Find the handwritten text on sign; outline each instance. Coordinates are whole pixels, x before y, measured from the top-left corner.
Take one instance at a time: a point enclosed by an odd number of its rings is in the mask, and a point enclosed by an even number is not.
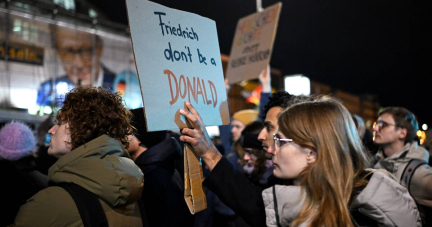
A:
[[[215,23],[209,19],[193,14],[165,7],[149,1],[135,0],[127,0],[128,13],[136,63],[139,76],[148,127],[149,131],[171,129],[180,127],[173,121],[178,109],[184,108],[184,101],[190,101],[200,113],[206,125],[220,125],[228,122],[222,122],[223,117],[228,115],[228,111],[224,111],[227,99],[223,77],[222,67]]]
[[[260,72],[265,69],[270,60],[273,44],[281,7],[281,2],[265,9],[264,11],[250,15],[239,20],[233,42],[227,72],[227,77],[230,83],[234,83],[244,80],[257,78]]]
[[[163,16],[166,16],[166,13],[160,12],[154,12],[154,14],[159,15],[159,18],[162,35],[165,36],[165,34],[170,35],[186,38],[193,40],[199,41],[198,35],[191,26],[190,32],[187,27],[183,31],[180,24],[178,24],[178,27],[173,27],[164,23],[162,19]],[[179,61],[181,60],[187,62],[192,62],[192,55],[188,46],[184,46],[186,50],[182,51],[172,50],[171,44],[169,41],[168,44],[169,48],[165,49],[164,54],[167,60],[175,61]],[[201,54],[199,49],[197,47],[197,55],[199,59],[199,63],[203,63],[203,64],[207,65],[206,58]],[[216,61],[211,57],[211,64],[216,66]]]

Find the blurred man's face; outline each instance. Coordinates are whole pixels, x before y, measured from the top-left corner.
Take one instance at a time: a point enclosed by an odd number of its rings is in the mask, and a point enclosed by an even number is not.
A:
[[[92,76],[92,67],[93,69],[93,75],[95,75],[94,82],[97,78],[98,72],[100,65],[100,56],[102,52],[102,47],[101,43],[96,41],[92,34],[65,28],[58,27],[56,41],[57,53],[70,80],[72,80],[75,85],[78,85],[78,81],[81,80],[81,85],[85,86],[91,84]],[[93,61],[95,64],[93,68]],[[96,58],[93,60],[93,56]]]
[[[266,115],[265,121],[264,123],[265,127],[263,128],[259,134],[258,139],[258,140],[262,141],[263,149],[268,152],[268,148],[273,145],[273,134],[275,134],[278,130],[278,123],[277,121],[279,113],[283,111],[282,107],[276,106],[271,108],[270,108]]]
[[[232,126],[232,130],[231,130],[233,138],[233,141],[235,141],[239,139],[241,135],[241,133],[245,127],[245,125],[241,122],[237,120],[232,120],[231,124]]]
[[[137,152],[138,150],[139,152],[141,141],[134,135],[128,135],[129,146],[128,149],[129,154],[131,155]]]
[[[258,158],[258,157],[253,154],[252,153],[253,150],[249,148],[246,148],[245,150],[245,154],[243,158],[245,162],[246,162],[249,167],[254,167]]]
[[[375,138],[374,143],[378,145],[384,146],[393,144],[399,141],[403,141],[405,137],[405,134],[403,134],[403,130],[400,128],[396,127],[396,124],[394,119],[392,115],[388,113],[384,113],[378,118],[374,131]]]

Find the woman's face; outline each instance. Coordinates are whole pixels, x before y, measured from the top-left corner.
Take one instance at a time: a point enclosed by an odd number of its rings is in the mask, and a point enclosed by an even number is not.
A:
[[[245,154],[243,158],[246,163],[247,161],[247,165],[250,167],[254,167],[258,158],[259,157],[257,157],[253,154],[252,153],[252,149],[248,148],[245,148],[247,149],[243,149],[245,150]]]
[[[272,160],[274,168],[273,172],[276,177],[283,179],[292,179],[295,183],[300,174],[308,164],[315,161],[315,153],[310,149],[301,147],[295,143],[295,141],[290,142],[286,141],[281,141],[277,142],[275,141],[270,149],[274,149],[274,155]],[[287,139],[280,131],[275,135],[279,139]],[[280,144],[280,146],[277,145]]]
[[[232,127],[232,130],[231,130],[233,138],[233,141],[235,141],[239,139],[243,130],[245,127],[245,125],[241,122],[237,120],[233,119],[231,123]]]

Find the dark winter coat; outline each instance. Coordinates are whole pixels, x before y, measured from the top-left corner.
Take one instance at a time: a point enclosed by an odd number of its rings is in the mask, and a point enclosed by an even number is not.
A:
[[[184,183],[181,175],[176,169],[176,161],[181,161],[182,148],[178,142],[173,138],[169,138],[154,146],[148,149],[134,161],[140,167],[144,174],[145,185],[139,203],[144,226],[156,227],[159,226],[193,226],[193,217],[188,208],[184,199]]]
[[[36,170],[35,162],[33,156],[29,156],[16,161],[0,160],[0,179],[9,186],[6,187],[2,186],[0,190],[2,196],[4,194],[2,201],[3,207],[5,208],[1,218],[0,219],[0,226],[7,226],[13,223],[19,209],[28,199],[41,190],[47,187],[48,181],[47,176]]]
[[[222,158],[203,182],[203,185],[209,188],[213,192],[228,206],[251,226],[261,227],[266,225],[266,215],[262,195],[262,189],[250,182],[250,180],[240,171],[235,170],[230,162],[226,158]]]

